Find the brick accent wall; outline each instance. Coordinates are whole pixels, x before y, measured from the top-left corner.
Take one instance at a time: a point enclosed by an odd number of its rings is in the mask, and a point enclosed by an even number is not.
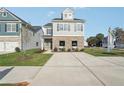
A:
[[[11,37],[7,36],[9,37],[0,37],[0,42],[20,42],[20,37]]]
[[[52,39],[52,46],[53,50],[55,47],[59,48],[59,41],[65,41],[65,48],[66,50],[70,48],[70,49],[74,48],[72,46],[72,41],[77,41],[78,43],[78,44],[77,48],[80,49],[84,48],[84,37],[80,36],[53,36]]]

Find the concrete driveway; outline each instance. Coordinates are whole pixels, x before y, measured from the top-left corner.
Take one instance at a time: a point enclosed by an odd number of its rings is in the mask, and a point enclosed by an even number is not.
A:
[[[32,81],[36,75],[40,70],[42,67],[38,66],[17,66],[11,67],[12,66],[8,67],[0,67],[0,83],[12,83],[25,82],[25,81],[28,82]]]
[[[102,58],[100,57],[95,57],[85,53],[80,52],[76,53],[72,52],[74,53],[68,52],[70,53],[65,52],[63,53],[54,53],[54,54],[50,60],[47,63],[39,72],[35,77],[31,83],[31,85],[54,85],[54,86],[58,85],[67,86],[65,85],[75,86],[77,85],[82,86],[80,85],[89,86],[94,86],[117,85],[124,85],[124,68],[123,64],[124,61],[122,62],[121,62],[124,58],[122,57],[116,61],[116,65],[115,62],[114,63],[116,57],[110,60],[105,58],[109,58],[107,57]],[[117,63],[120,62],[119,65]],[[114,61],[112,61],[113,59]],[[122,63],[122,65],[120,64]]]

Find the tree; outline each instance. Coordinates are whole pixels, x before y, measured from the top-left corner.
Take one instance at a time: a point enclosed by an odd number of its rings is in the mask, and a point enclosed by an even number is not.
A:
[[[115,37],[119,37],[123,32],[124,34],[124,30],[121,28],[117,27],[113,30]]]
[[[120,43],[124,42],[124,30],[121,28],[117,27],[112,31],[114,32],[115,44],[116,45],[120,44]]]
[[[90,47],[96,46],[96,37],[92,37],[94,36],[90,37],[87,39],[88,45],[88,46],[92,46]]]
[[[104,37],[104,34],[100,33],[96,35],[96,45],[97,47],[101,47],[102,45],[102,41]]]

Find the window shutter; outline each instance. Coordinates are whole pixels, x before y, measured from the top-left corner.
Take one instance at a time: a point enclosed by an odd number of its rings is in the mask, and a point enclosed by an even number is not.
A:
[[[0,33],[1,31],[1,23],[0,25]]]
[[[19,30],[19,26],[20,25],[16,24],[16,32],[20,31]]]
[[[7,32],[7,24],[5,24],[5,32]]]

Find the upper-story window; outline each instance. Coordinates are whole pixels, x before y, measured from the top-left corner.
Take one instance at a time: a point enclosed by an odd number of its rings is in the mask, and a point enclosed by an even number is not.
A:
[[[63,29],[63,24],[59,24],[59,30],[62,31]]]
[[[47,35],[51,35],[52,33],[52,31],[49,27],[47,30]]]
[[[70,31],[70,24],[64,24],[64,31]]]
[[[67,14],[65,14],[65,18],[67,18]]]
[[[83,31],[83,25],[81,24],[75,24],[75,31]]]
[[[57,24],[57,31],[70,31],[70,24],[69,24],[65,23],[67,24]]]
[[[10,24],[12,23],[8,23],[6,29],[7,27],[7,32],[16,32],[16,24],[14,23]]]
[[[5,13],[4,11],[2,14],[3,17],[6,17],[7,15],[6,11]]]

